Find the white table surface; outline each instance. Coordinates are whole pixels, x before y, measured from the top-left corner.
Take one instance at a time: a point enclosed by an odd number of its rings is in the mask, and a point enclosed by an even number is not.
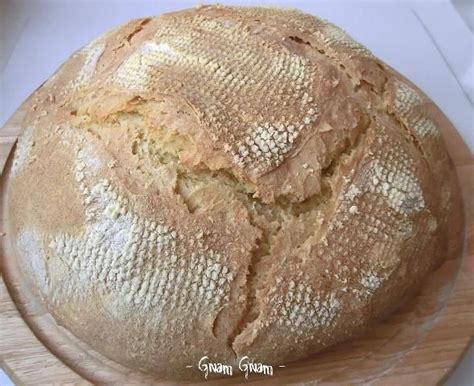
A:
[[[473,33],[453,5],[448,0],[388,1],[379,0],[287,1],[224,1],[219,3],[244,4],[266,4],[294,7],[326,18],[343,28],[359,41],[371,49],[373,53],[405,75],[427,93],[440,107],[458,129],[470,148],[474,150],[474,96]],[[0,0],[0,128],[23,101],[45,80],[76,50],[104,31],[131,18],[151,15],[196,5],[197,1],[176,0],[167,2],[156,0],[84,0],[80,1],[66,0]],[[474,350],[472,346],[464,359],[451,376],[446,385],[474,385]],[[455,0],[458,9],[471,9],[470,0]],[[0,369],[0,386],[13,385]]]

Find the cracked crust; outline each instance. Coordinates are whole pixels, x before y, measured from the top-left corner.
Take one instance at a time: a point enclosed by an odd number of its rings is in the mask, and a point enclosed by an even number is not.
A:
[[[295,360],[353,336],[392,310],[446,254],[445,234],[452,195],[458,192],[437,124],[425,111],[423,97],[396,73],[333,24],[295,10],[207,6],[127,23],[100,37],[72,56],[36,93],[15,153],[9,194],[10,226],[22,265],[55,319],[98,351],[126,365],[168,379],[188,379],[197,375],[185,369],[205,355],[227,364],[244,355],[266,363],[282,363]]]

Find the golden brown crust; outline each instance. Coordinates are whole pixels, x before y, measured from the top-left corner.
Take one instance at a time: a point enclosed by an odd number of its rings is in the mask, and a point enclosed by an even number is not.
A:
[[[21,260],[47,306],[58,321],[97,350],[122,363],[167,378],[182,379],[196,376],[185,369],[205,355],[224,363],[244,355],[274,364],[295,360],[356,334],[394,308],[443,257],[447,247],[443,235],[447,225],[451,191],[457,187],[450,177],[451,166],[436,123],[424,109],[425,99],[400,76],[332,24],[294,10],[208,6],[129,22],[99,38],[72,56],[35,94],[33,106],[24,123],[25,130],[15,152],[9,196],[10,224]]]

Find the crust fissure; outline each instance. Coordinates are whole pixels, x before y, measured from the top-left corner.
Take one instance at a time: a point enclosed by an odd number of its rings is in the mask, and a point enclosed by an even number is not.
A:
[[[430,167],[430,162],[420,141],[409,128],[405,123],[401,117],[393,111],[386,107],[385,112],[391,118],[403,129],[406,134],[406,139],[414,145],[417,150],[421,155],[427,166]],[[384,100],[388,100],[389,99],[387,87],[388,79],[383,85],[383,96],[378,96]]]
[[[128,43],[131,43],[132,38],[144,29],[144,26],[149,23],[152,19],[153,18],[144,18],[131,33],[127,35],[126,39]]]
[[[280,223],[277,233],[267,227],[255,225],[256,221],[255,214],[249,213],[252,224],[258,228],[261,232],[256,247],[252,252],[252,259],[248,267],[248,271],[246,283],[247,293],[247,305],[233,333],[228,339],[234,352],[239,355],[234,348],[234,343],[238,338],[248,328],[252,328],[254,323],[259,317],[261,312],[259,298],[259,293],[262,293],[268,289],[268,278],[271,276],[272,268],[277,262],[272,255],[273,245],[273,241],[278,237],[278,233],[284,224]],[[370,118],[363,122],[353,143],[347,140],[344,146],[338,154],[327,167],[322,170],[322,189],[320,193],[311,196],[302,202],[298,203],[286,203],[291,211],[294,218],[312,211],[317,212],[322,210],[336,198],[332,187],[334,180],[339,177],[340,170],[343,164],[350,161],[356,151],[360,149],[360,145],[364,140],[371,125],[371,121]],[[318,232],[322,235],[323,231],[319,228],[314,231],[313,235],[309,237],[297,246],[296,249],[300,248]]]
[[[244,330],[250,324],[257,319],[260,314],[260,309],[258,297],[258,292],[264,288],[271,269],[271,265],[275,263],[271,259],[271,235],[269,229],[259,227],[252,221],[251,221],[261,233],[252,252],[252,257],[250,263],[247,268],[246,285],[246,305],[236,326],[228,338],[228,344],[238,358],[239,353],[235,351],[233,345],[235,340]],[[268,266],[263,269],[258,268],[265,264]]]
[[[419,140],[398,115],[388,108],[387,84],[389,80],[386,76],[381,85],[381,93],[377,92],[371,83],[359,77],[356,79],[358,83],[354,87],[354,92],[358,92],[364,90],[369,93],[378,98],[379,104],[382,108],[379,112],[383,113],[387,116],[392,119],[403,129],[406,134],[406,138],[417,150],[422,156],[426,164],[429,165],[429,160]],[[330,60],[333,61],[339,65],[339,70],[345,74],[349,79],[353,79],[353,76],[346,69],[345,62],[335,55],[329,54],[327,50],[319,46],[315,46],[313,42],[305,40],[298,36],[289,36],[290,39],[297,43],[307,45],[311,47]],[[384,67],[378,62],[376,62],[377,66],[386,71]]]

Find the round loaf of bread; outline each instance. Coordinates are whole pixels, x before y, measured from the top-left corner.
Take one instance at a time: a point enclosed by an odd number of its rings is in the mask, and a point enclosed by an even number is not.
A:
[[[197,375],[196,364],[203,355],[215,362],[234,363],[244,355],[267,364],[282,364],[304,357],[357,334],[393,310],[446,255],[446,233],[451,197],[458,191],[438,125],[426,108],[426,98],[401,76],[332,24],[298,11],[269,8],[208,6],[133,21],[110,31],[74,54],[34,95],[11,165],[8,196],[9,226],[23,270],[56,321],[99,352],[119,363],[164,379],[187,379]]]

